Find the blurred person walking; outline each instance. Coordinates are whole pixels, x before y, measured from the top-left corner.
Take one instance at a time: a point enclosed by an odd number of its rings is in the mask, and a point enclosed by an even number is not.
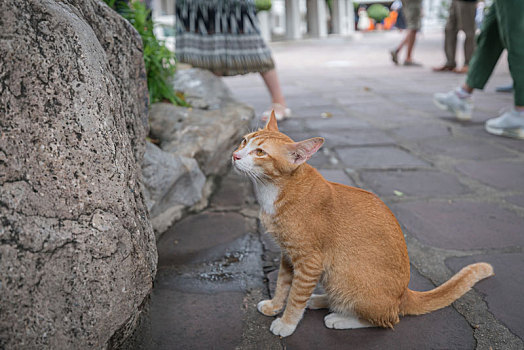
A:
[[[467,73],[469,64],[475,47],[475,36],[476,24],[475,20],[476,16],[477,0],[452,0],[450,5],[448,17],[445,28],[445,35],[444,48],[446,59],[446,63],[442,66],[433,68],[433,71],[439,72],[452,71],[459,73]],[[455,58],[457,49],[457,37],[460,30],[465,33],[464,48],[464,66],[458,70]]]
[[[262,118],[266,120],[273,109],[278,120],[290,116],[291,112],[286,105],[270,50],[261,36],[254,0],[177,0],[175,5],[176,13],[176,56],[178,61],[209,70],[219,76],[232,76],[256,72],[260,74],[271,96],[272,103],[269,109],[263,113]]]
[[[394,64],[399,65],[399,54],[404,45],[406,48],[406,57],[404,61],[404,66],[421,66],[421,64],[414,61],[412,57],[416,39],[416,36],[421,27],[422,9],[422,0],[402,0],[402,6],[407,24],[407,32],[404,38],[399,45],[395,49],[390,51],[391,58]]]
[[[466,82],[460,87],[446,93],[438,93],[434,95],[434,102],[440,108],[452,112],[459,120],[467,120],[471,119],[473,104],[471,95],[474,89],[483,89],[494,69],[498,60],[504,49],[507,49],[510,74],[513,80],[514,92],[514,107],[500,116],[486,121],[485,128],[488,133],[510,137],[524,139],[524,0],[495,0],[489,10],[484,20],[483,27],[478,38],[477,47],[471,60]]]

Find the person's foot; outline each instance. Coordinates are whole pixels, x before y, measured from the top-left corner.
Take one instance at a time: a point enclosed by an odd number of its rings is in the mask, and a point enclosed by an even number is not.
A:
[[[456,90],[452,90],[446,93],[438,93],[434,94],[433,99],[434,104],[439,108],[443,110],[447,110],[455,114],[456,118],[462,121],[466,121],[471,119],[472,112],[473,108],[471,97],[460,97]]]
[[[395,65],[398,65],[399,64],[398,57],[398,51],[396,50],[392,50],[390,51],[391,59]]]
[[[509,137],[521,139],[524,139],[524,112],[519,112],[513,108],[511,111],[507,112],[496,118],[490,119],[486,121],[485,126],[485,130],[489,133],[496,135]]]
[[[466,65],[461,68],[459,68],[453,69],[453,72],[460,74],[466,74],[468,71],[469,67]]]
[[[444,65],[439,67],[434,67],[432,70],[435,72],[449,72],[454,70],[456,68],[453,66]]]
[[[403,65],[405,66],[412,67],[422,67],[422,64],[411,60],[409,60],[404,61]]]
[[[262,118],[261,116],[262,121],[267,121],[270,117],[272,110],[273,112],[274,110],[277,121],[280,121],[286,118],[291,116],[292,113],[290,109],[283,105],[278,103],[272,103],[271,107],[267,110],[262,113]]]

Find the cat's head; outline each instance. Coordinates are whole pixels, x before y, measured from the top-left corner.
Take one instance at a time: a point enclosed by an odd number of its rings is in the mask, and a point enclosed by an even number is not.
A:
[[[274,179],[287,174],[291,173],[308,160],[322,146],[324,139],[320,137],[313,138],[299,142],[295,142],[286,135],[278,131],[277,122],[273,111],[264,129],[245,135],[238,148],[233,152],[232,159],[233,166],[240,171],[255,179],[264,180]]]

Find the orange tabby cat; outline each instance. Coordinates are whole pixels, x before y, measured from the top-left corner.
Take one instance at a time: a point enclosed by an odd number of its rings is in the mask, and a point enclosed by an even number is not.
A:
[[[279,244],[283,253],[274,298],[258,303],[258,310],[266,316],[276,315],[287,305],[282,317],[274,320],[270,329],[274,334],[284,337],[292,334],[301,318],[306,306],[313,309],[328,308],[332,311],[323,321],[328,328],[343,329],[376,326],[392,328],[399,320],[399,315],[416,315],[430,312],[448,305],[468,291],[476,282],[493,274],[493,267],[485,262],[467,266],[438,288],[425,292],[419,292],[408,289],[410,274],[410,265],[405,242],[400,226],[391,211],[377,196],[364,190],[326,181],[317,170],[305,163],[323,144],[323,138],[314,138],[297,143],[278,131],[276,119],[272,114],[265,128],[246,135],[238,149],[233,154],[233,166],[253,179],[257,199],[261,207],[260,219]],[[311,295],[320,279],[326,291],[324,295]]]

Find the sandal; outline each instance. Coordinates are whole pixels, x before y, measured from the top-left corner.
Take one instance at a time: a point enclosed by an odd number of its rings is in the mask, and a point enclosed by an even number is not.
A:
[[[278,103],[272,103],[271,107],[270,109],[263,112],[261,117],[262,121],[267,121],[270,117],[272,110],[273,112],[274,110],[277,121],[280,121],[291,116],[291,109],[288,108]]]
[[[398,54],[397,50],[392,50],[390,51],[391,59],[395,65],[398,65],[399,63],[398,58]]]
[[[452,66],[448,66],[444,65],[445,66],[435,67],[432,70],[435,72],[448,72],[456,70],[454,69],[456,68]]]

